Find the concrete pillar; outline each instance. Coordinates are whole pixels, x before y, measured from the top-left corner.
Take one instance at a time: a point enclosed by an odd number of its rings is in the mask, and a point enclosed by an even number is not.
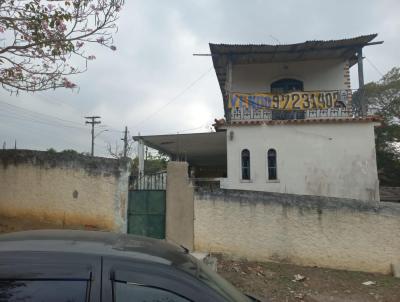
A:
[[[142,139],[139,139],[138,144],[138,174],[139,178],[143,176],[144,174],[144,144]]]
[[[188,175],[188,162],[182,162],[170,161],[167,166],[167,178],[166,201],[166,239],[176,244],[181,245],[192,251],[194,244],[194,192],[193,187],[190,183]]]

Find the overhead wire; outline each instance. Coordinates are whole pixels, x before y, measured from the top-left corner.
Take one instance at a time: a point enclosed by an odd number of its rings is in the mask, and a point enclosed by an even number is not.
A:
[[[76,121],[69,120],[51,115],[35,111],[9,103],[4,101],[0,101],[0,103],[4,104],[9,107],[31,114],[36,115],[40,115],[38,116],[43,117],[48,119],[57,120],[66,123],[71,123],[77,125],[78,125],[82,128],[86,128],[82,125],[83,124]]]
[[[53,141],[59,141],[72,146],[76,147],[80,146],[78,143],[68,139],[64,136],[54,135],[54,133],[50,132],[46,132],[46,136],[50,136],[56,139]],[[23,128],[24,133],[26,131],[32,133],[37,136],[42,138],[43,136],[43,131],[41,131],[33,127],[27,127]],[[55,146],[48,146],[50,148]],[[0,120],[0,123],[2,123],[2,120]]]
[[[33,124],[37,124],[54,127],[72,129],[82,131],[88,131],[89,128],[86,127],[80,123],[51,115],[42,113],[25,108],[15,105],[9,103],[4,101],[0,101],[0,116],[2,119],[3,125],[5,120],[15,120],[15,121]],[[49,135],[53,137],[57,137],[57,140],[65,143],[72,146],[76,147],[81,145],[80,143],[69,140],[65,138],[68,134],[61,136],[52,135],[52,134],[48,132],[43,133],[43,130],[40,135]],[[28,129],[28,131],[33,132],[32,127],[26,127],[23,129]],[[110,131],[116,132],[118,131],[114,129]]]
[[[29,121],[38,123],[46,125],[55,126],[85,130],[88,128],[84,126],[79,122],[74,121],[43,113],[32,110],[15,105],[4,101],[0,101],[3,104],[20,112],[14,114],[24,114],[26,118],[22,118],[15,116],[13,117],[9,115],[8,117],[16,119]],[[134,125],[133,127],[136,127],[161,111],[173,102],[179,98],[191,88],[195,85],[211,71],[213,67],[210,67],[207,71],[203,73],[180,92],[166,103],[162,106],[156,110]],[[124,132],[108,125],[105,125],[101,128],[107,128],[109,131],[117,133],[122,133]],[[44,98],[49,99],[48,97],[43,94],[39,94]],[[64,123],[69,123],[77,126],[66,125]],[[46,119],[46,122],[45,122],[41,119]],[[58,101],[62,104],[65,102]],[[190,131],[188,130],[181,130],[184,131]]]
[[[3,108],[3,112],[0,112],[0,114],[4,117],[22,121],[30,123],[35,123],[50,126],[67,128],[81,130],[87,130],[88,128],[83,125],[79,122],[59,117],[52,115],[39,112],[26,108],[15,105],[5,101],[0,101],[0,102],[9,108]],[[166,103],[162,106],[156,110],[134,125],[133,127],[139,125],[152,117],[178,99],[208,74],[212,70],[211,66],[207,71],[202,74]],[[107,128],[110,132],[122,133],[125,131],[118,130],[115,128],[105,125],[101,128]],[[190,131],[199,129],[203,127],[203,126],[195,128],[180,130],[180,132]],[[42,97],[48,99],[45,95],[41,94]],[[110,143],[102,139],[101,139],[104,143]],[[59,103],[64,104],[64,101]]]
[[[365,58],[370,65],[375,69],[375,71],[381,75],[381,77],[384,77],[384,74],[374,65],[376,64],[373,64],[371,60],[367,57],[365,57]]]
[[[201,75],[188,85],[180,92],[167,102],[159,108],[148,115],[143,119],[138,122],[131,127],[134,128],[146,121],[164,109],[172,103],[178,99],[207,75],[213,68],[214,67],[210,67],[208,70],[201,74]]]
[[[0,101],[0,105],[1,104],[7,105],[9,110],[14,110],[19,113],[14,114],[20,114],[26,116],[29,120],[29,118],[38,121],[36,120],[41,119],[37,122],[44,124],[42,120],[44,119],[49,122],[50,125],[55,126],[60,126],[68,128],[72,128],[84,130],[89,129],[83,125],[85,124],[79,122],[70,120],[47,114],[35,111],[9,103],[4,101]],[[119,133],[123,132],[107,125],[102,125],[110,131]],[[67,124],[73,124],[73,126]],[[6,110],[6,108],[2,108]]]
[[[31,117],[31,118],[25,116],[21,117],[22,116],[17,116],[11,112],[0,112],[0,115],[10,118],[22,121],[24,122],[41,124],[56,127],[60,127],[72,129],[83,130],[88,130],[82,127],[78,127],[70,125],[65,125],[44,120],[42,121]]]

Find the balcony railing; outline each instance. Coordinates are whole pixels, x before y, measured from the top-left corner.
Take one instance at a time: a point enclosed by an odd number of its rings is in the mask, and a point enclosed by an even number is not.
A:
[[[284,94],[276,94],[266,93],[252,94],[232,93],[230,97],[228,107],[230,110],[230,121],[245,120],[291,120],[295,119],[336,118],[345,118],[362,116],[361,111],[355,106],[351,106],[352,92],[349,90],[341,91],[338,90],[334,91],[295,92]],[[372,115],[374,112],[368,112],[367,115]]]
[[[300,110],[278,110],[274,109],[254,108],[248,108],[243,107],[239,108],[232,108],[231,113],[231,120],[279,120],[302,119],[329,118],[352,117],[356,117],[356,112],[351,109],[343,108],[316,109]]]

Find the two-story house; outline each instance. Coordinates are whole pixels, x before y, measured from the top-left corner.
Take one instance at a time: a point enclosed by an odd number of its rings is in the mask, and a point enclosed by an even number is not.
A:
[[[171,155],[175,159],[186,160],[200,176],[219,176],[221,188],[323,196],[379,201],[379,186],[375,150],[374,127],[379,125],[379,118],[371,114],[362,102],[355,105],[352,99],[354,93],[350,84],[350,68],[358,63],[359,85],[363,87],[362,47],[382,42],[372,42],[376,34],[349,39],[330,41],[311,41],[288,45],[242,45],[210,44],[211,56],[222,93],[225,119],[216,121],[214,133],[136,137],[140,142]]]

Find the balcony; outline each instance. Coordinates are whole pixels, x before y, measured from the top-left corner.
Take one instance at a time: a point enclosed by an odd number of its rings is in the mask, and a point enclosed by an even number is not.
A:
[[[254,94],[234,93],[230,95],[228,106],[229,119],[231,122],[248,120],[255,121],[282,120],[330,119],[362,117],[368,115],[373,115],[373,112],[367,112],[364,116],[358,106],[351,106],[353,94],[351,90],[333,91],[294,92],[281,94],[261,93]]]

